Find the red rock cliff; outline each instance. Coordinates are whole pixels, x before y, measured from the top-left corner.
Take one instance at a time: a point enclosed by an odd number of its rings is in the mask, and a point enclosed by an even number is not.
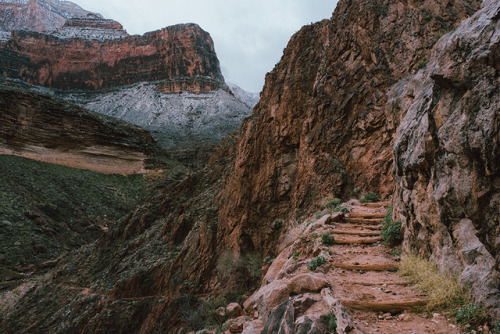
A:
[[[331,19],[305,27],[292,37],[279,64],[267,76],[260,102],[254,110],[253,116],[245,121],[241,128],[234,173],[228,181],[222,194],[229,201],[220,212],[219,220],[226,222],[220,237],[245,252],[269,247],[275,219],[281,219],[306,208],[328,196],[344,196],[355,188],[375,192],[383,197],[391,194],[393,189],[392,164],[393,116],[384,112],[385,95],[391,85],[418,69],[426,60],[433,44],[446,32],[454,28],[475,9],[461,1],[425,0],[392,2],[378,1],[340,1]]]
[[[13,32],[12,37],[0,51],[0,72],[4,76],[22,79],[29,83],[53,88],[68,89],[100,89],[146,81],[164,80],[163,89],[170,92],[178,92],[184,90],[196,92],[215,90],[225,86],[211,36],[195,24],[182,24],[137,36],[128,36],[121,39],[108,40],[90,39],[64,39],[43,33],[21,31]]]

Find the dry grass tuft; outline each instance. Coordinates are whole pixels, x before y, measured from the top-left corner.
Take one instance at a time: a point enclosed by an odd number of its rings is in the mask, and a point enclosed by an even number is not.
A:
[[[469,300],[456,278],[440,272],[434,263],[417,255],[411,254],[407,254],[402,257],[399,267],[399,271],[400,275],[405,276],[411,283],[415,284],[414,287],[419,290],[425,292],[428,296],[429,301],[424,310],[428,312],[437,311],[452,312],[467,303]]]

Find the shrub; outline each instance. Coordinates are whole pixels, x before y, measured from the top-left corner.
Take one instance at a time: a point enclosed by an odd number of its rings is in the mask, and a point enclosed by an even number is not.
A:
[[[321,235],[322,243],[323,245],[328,246],[332,246],[335,242],[335,238],[329,233],[326,233]]]
[[[293,255],[293,259],[296,259],[300,256],[301,252],[299,251],[295,252]]]
[[[327,327],[329,332],[336,333],[337,325],[337,320],[335,315],[332,311],[331,313],[327,314],[321,316],[322,321],[326,323]]]
[[[326,213],[319,211],[315,213],[315,218],[318,219],[319,219],[325,215]]]
[[[319,256],[315,258],[307,265],[308,270],[315,271],[317,268],[325,263],[326,263],[326,259],[322,256]]]
[[[482,305],[472,304],[472,303],[463,307],[456,311],[455,315],[457,322],[461,325],[471,325],[472,327],[476,327],[487,321],[488,317],[487,311],[485,309]]]
[[[338,206],[340,207],[337,207],[332,211],[337,212],[341,212],[345,214],[349,212],[349,208],[348,210],[347,208],[343,206]]]
[[[385,243],[391,246],[393,246],[397,245],[401,243],[403,239],[401,232],[401,227],[402,225],[400,221],[391,221],[386,224],[383,225],[381,232],[381,236],[382,236]]]
[[[403,239],[401,232],[401,227],[402,225],[400,221],[393,222],[392,217],[392,206],[389,205],[384,219],[382,223],[383,224],[381,232],[381,236],[382,236],[385,243],[391,246],[397,245],[401,243]]]
[[[467,298],[456,278],[439,272],[436,266],[427,259],[422,258],[417,255],[411,254],[407,254],[402,257],[398,268],[400,275],[405,276],[411,283],[415,284],[415,288],[427,293],[428,297],[428,302],[424,310],[431,312],[437,310],[444,311],[453,311],[465,304]]]
[[[364,195],[360,200],[362,203],[371,202],[375,202],[379,201],[378,197],[375,193],[371,192],[369,193]]]
[[[339,206],[342,202],[342,200],[338,198],[333,198],[335,199],[326,202],[325,207],[328,209],[334,209]]]
[[[418,65],[418,69],[422,69],[426,67],[429,62],[429,59],[427,58],[423,58],[419,64]]]

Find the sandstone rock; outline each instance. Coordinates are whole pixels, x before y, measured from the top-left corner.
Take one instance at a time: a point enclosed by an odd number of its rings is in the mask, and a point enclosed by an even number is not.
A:
[[[394,203],[395,219],[403,222],[405,237],[404,246],[405,250],[418,249],[422,255],[432,256],[442,270],[462,276],[464,284],[469,286],[476,300],[485,302],[493,307],[490,312],[495,319],[499,317],[500,294],[498,282],[499,246],[495,241],[500,229],[499,162],[498,114],[500,103],[497,60],[500,48],[498,21],[500,3],[491,0],[483,2],[482,8],[456,30],[444,36],[435,45],[426,68],[408,80],[394,86],[389,94],[388,109],[401,114],[394,145],[396,193]],[[483,262],[474,263],[474,258]]]
[[[261,319],[257,319],[250,322],[246,322],[244,325],[244,329],[242,333],[243,334],[261,334],[262,331],[264,327],[264,325]]]
[[[85,40],[78,38],[59,38],[53,35],[26,31],[14,31],[11,38],[0,50],[0,72],[3,76],[21,79],[31,84],[60,89],[85,89],[92,90],[127,85],[139,82],[163,80],[159,90],[178,93],[185,90],[197,93],[227,88],[223,79],[211,36],[196,24],[181,24],[145,34],[141,36],[128,36],[118,39]]]
[[[293,298],[293,304],[295,309],[294,312],[296,318],[298,318],[302,316],[311,306],[322,300],[321,296],[319,294],[305,293],[297,296]]]
[[[290,294],[300,294],[306,292],[317,292],[329,285],[328,281],[326,279],[324,274],[312,273],[307,273],[301,274],[295,276],[291,278],[290,282],[288,283],[288,287]]]
[[[230,303],[226,308],[227,313],[231,314],[232,317],[237,317],[241,315],[242,315],[242,310],[241,306],[237,303]]]
[[[305,316],[300,316],[295,322],[295,334],[318,334],[320,333],[316,325],[312,320]]]
[[[236,322],[232,324],[231,325],[229,328],[229,332],[232,333],[242,333],[243,331],[243,323],[239,322]]]

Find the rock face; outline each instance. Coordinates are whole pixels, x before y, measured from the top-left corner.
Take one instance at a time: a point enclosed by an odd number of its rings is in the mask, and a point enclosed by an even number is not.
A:
[[[67,19],[77,17],[84,17],[90,13],[72,2],[55,0],[0,0],[0,42],[6,41],[10,36],[11,31],[18,30],[49,31],[53,31],[62,27],[65,23]],[[99,14],[92,14],[99,17]]]
[[[144,172],[162,151],[148,132],[134,125],[108,117],[86,111],[74,104],[56,99],[30,91],[0,85],[0,154],[18,155],[42,161],[107,173],[130,174]]]
[[[93,93],[86,91],[57,92],[57,96],[73,101],[90,110],[130,122],[150,131],[154,137],[162,146],[174,149],[187,149],[202,145],[213,146],[220,142],[225,135],[239,128],[244,118],[251,114],[250,108],[228,92],[222,89],[203,92],[197,94],[186,91],[174,94],[162,91],[164,81],[150,83],[146,82]]]
[[[220,212],[221,227],[227,244],[235,245],[243,252],[266,249],[271,243],[273,221],[307,208],[328,196],[346,196],[356,187],[366,192],[373,191],[383,197],[393,192],[392,166],[393,116],[384,112],[385,95],[391,85],[417,70],[428,57],[431,48],[444,32],[457,27],[460,21],[475,11],[476,2],[429,0],[419,2],[418,8],[409,1],[388,2],[378,1],[340,1],[330,21],[326,20],[304,27],[292,37],[281,60],[267,76],[259,104],[255,108],[252,116],[245,121],[241,127],[234,173],[226,183],[223,196],[229,200]]]
[[[85,89],[92,90],[127,85],[139,82],[164,80],[161,90],[168,92],[180,92],[186,90],[197,93],[226,88],[219,64],[210,35],[195,24],[181,24],[145,34],[141,36],[128,36],[118,40],[61,39],[52,35],[25,31],[15,31],[0,51],[0,71],[4,77],[19,78],[31,84],[60,89]]]
[[[394,86],[389,95],[388,111],[401,116],[394,145],[395,167],[395,192],[394,205],[397,219],[403,221],[405,233],[405,248],[434,258],[441,269],[461,276],[462,283],[468,287],[478,302],[484,302],[490,309],[493,315],[498,319],[500,300],[500,237],[500,138],[499,134],[500,108],[499,82],[500,58],[500,5],[497,1],[489,0],[483,2],[482,9],[453,32],[444,36],[434,47],[426,68],[408,79]]]
[[[66,21],[62,28],[57,30],[54,35],[61,38],[80,38],[92,40],[98,40],[119,39],[128,36],[127,32],[123,28],[121,24],[113,20],[108,19],[104,19],[90,12],[85,18],[71,18]]]

